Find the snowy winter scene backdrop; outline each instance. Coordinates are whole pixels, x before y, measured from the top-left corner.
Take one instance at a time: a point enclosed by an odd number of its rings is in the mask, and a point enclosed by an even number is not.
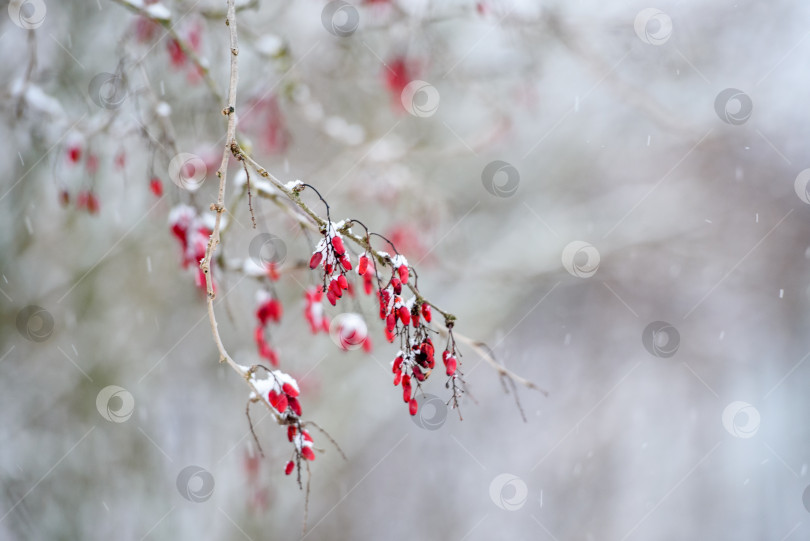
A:
[[[606,541],[707,539],[792,541],[810,538],[810,168],[808,108],[810,5],[786,0],[769,2],[452,0],[5,0],[0,11],[0,168],[0,539],[158,540],[379,539]]]

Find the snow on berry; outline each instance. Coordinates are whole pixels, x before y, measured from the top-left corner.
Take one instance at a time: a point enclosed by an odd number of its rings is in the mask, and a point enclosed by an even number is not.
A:
[[[200,217],[194,208],[181,203],[170,210],[168,219],[171,230],[180,243],[182,250],[182,268],[188,268],[193,262],[195,269],[195,284],[205,292],[206,286],[204,273],[198,266],[205,256],[208,240],[212,232],[211,216]]]
[[[257,309],[256,310],[256,316],[258,323],[254,333],[254,339],[256,342],[259,355],[270,362],[274,366],[278,366],[279,362],[277,353],[269,344],[265,336],[269,322],[279,323],[283,310],[281,303],[271,295],[269,291],[261,289],[256,294]]]
[[[396,270],[398,274],[399,279],[402,284],[406,284],[409,278],[408,263],[407,259],[403,255],[398,254],[391,258],[392,265]]]
[[[316,334],[322,331],[328,332],[330,328],[330,324],[329,320],[324,313],[323,303],[322,305],[323,291],[317,287],[313,287],[306,290],[305,295],[305,317],[310,326],[312,334]]]
[[[322,266],[323,272],[322,282],[323,286],[323,291],[327,293],[327,299],[334,306],[342,296],[342,291],[350,289],[345,273],[353,268],[342,237],[338,230],[344,226],[346,222],[342,221],[337,223],[329,222],[322,232],[323,236],[318,242],[308,264],[312,270]]]

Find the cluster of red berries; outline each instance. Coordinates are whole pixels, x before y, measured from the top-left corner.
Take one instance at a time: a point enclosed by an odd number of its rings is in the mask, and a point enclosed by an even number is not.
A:
[[[283,310],[281,302],[275,298],[266,290],[260,289],[256,295],[257,305],[256,316],[258,324],[254,332],[254,339],[256,343],[260,357],[269,361],[272,365],[277,367],[279,363],[278,355],[275,349],[271,347],[266,338],[266,330],[270,322],[279,323]]]
[[[403,299],[402,294],[411,277],[411,271],[407,259],[399,253],[392,256],[384,252],[363,252],[358,257],[356,271],[363,280],[363,287],[366,294],[372,294],[376,285],[380,319],[385,322],[385,336],[390,343],[399,338],[401,349],[393,363],[394,385],[402,387],[404,402],[408,404],[410,415],[417,415],[418,403],[415,397],[418,386],[428,378],[435,366],[435,348],[429,334],[437,332],[429,327],[432,317],[431,305],[414,296],[407,300]],[[345,226],[345,222],[334,224],[330,221],[322,231],[323,235],[310,258],[310,268],[324,267],[323,288],[308,290],[306,316],[314,333],[328,326],[323,315],[323,307],[320,302],[324,291],[332,306],[345,290],[351,290],[352,286],[345,273],[352,268],[342,237],[338,231]],[[339,328],[336,334],[342,349],[350,349],[349,341],[355,346],[360,335],[364,349],[367,331],[364,320],[357,315],[362,325],[352,319],[343,331]],[[455,398],[458,394],[456,384],[458,361],[455,352],[455,343],[450,341],[442,356],[447,376],[451,378]],[[392,270],[390,277],[386,283],[377,270],[375,259],[385,262]]]
[[[83,189],[77,193],[75,202],[77,210],[84,211],[91,215],[99,214],[100,206],[99,200],[92,189]],[[84,153],[81,144],[74,142],[68,145],[66,153],[66,158],[69,165],[78,165],[81,160]],[[92,154],[88,154],[85,159],[85,168],[87,172],[91,176],[95,174],[98,168],[98,158]],[[65,207],[70,204],[70,193],[64,188],[59,191],[59,200],[61,205]]]
[[[211,216],[206,214],[206,218],[199,217],[195,209],[189,205],[180,204],[172,209],[169,214],[169,223],[172,232],[181,244],[182,252],[182,265],[184,269],[193,263],[196,269],[195,278],[195,284],[204,291],[206,290],[205,276],[199,265],[205,255],[208,241],[212,231],[212,227],[204,221]]]
[[[318,243],[311,257],[309,265],[311,270],[321,266],[324,272],[323,277],[323,289],[330,304],[335,306],[338,299],[342,297],[344,291],[349,291],[350,296],[353,292],[345,273],[353,269],[352,264],[338,229],[343,223],[335,224],[329,221],[323,232],[323,236]]]
[[[322,304],[323,292],[321,288],[317,287],[313,287],[305,290],[305,317],[310,326],[311,334],[316,334],[319,332],[329,332],[330,326],[330,321],[324,312],[324,308]]]
[[[313,449],[313,440],[309,433],[303,429],[301,421],[302,409],[298,398],[300,390],[294,378],[279,370],[269,371],[269,378],[257,379],[253,373],[251,376],[251,382],[256,390],[278,414],[281,424],[287,425],[287,439],[294,444],[294,460],[290,460],[285,467],[285,474],[290,475],[298,462],[299,470],[301,458],[312,461],[316,458]]]

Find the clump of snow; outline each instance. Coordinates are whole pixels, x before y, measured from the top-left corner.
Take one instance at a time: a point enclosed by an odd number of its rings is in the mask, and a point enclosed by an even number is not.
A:
[[[64,115],[63,109],[59,101],[46,93],[38,86],[29,82],[27,84],[21,79],[17,79],[12,84],[10,90],[12,97],[19,98],[22,96],[26,103],[32,108],[54,117],[59,117]]]
[[[264,289],[260,289],[256,291],[255,300],[258,305],[261,305],[272,299],[270,292]]]
[[[258,52],[271,57],[275,57],[282,53],[284,49],[284,42],[279,36],[272,34],[266,34],[259,39],[256,43],[255,46]]]
[[[171,12],[162,3],[158,2],[144,7],[144,11],[146,12],[148,16],[154,19],[161,21],[169,21],[171,18]],[[129,0],[130,2],[133,0]]]
[[[156,105],[155,110],[156,115],[160,117],[166,118],[170,116],[171,112],[171,106],[167,103],[165,101],[161,101]]]
[[[168,217],[169,223],[171,226],[179,225],[185,229],[189,226],[196,216],[196,212],[194,208],[188,205],[180,204],[170,210]]]
[[[327,118],[323,124],[324,131],[331,137],[337,140],[352,146],[360,144],[365,140],[365,131],[362,126],[355,124],[350,124],[342,117],[333,116]]]
[[[397,268],[404,265],[407,269],[408,265],[408,262],[406,258],[400,254],[398,254],[391,258],[392,264],[395,268]]]
[[[288,182],[283,186],[289,191],[293,191],[304,183],[300,180],[296,180]]]
[[[243,167],[235,174],[233,178],[233,182],[237,188],[242,188],[246,184],[248,180],[248,176]]]
[[[266,269],[262,266],[257,263],[253,258],[246,258],[243,263],[242,268],[243,273],[247,276],[256,277],[266,276]]]

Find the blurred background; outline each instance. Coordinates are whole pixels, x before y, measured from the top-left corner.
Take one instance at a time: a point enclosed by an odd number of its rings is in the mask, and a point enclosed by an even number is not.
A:
[[[281,322],[270,330],[283,369],[299,379],[305,418],[316,421],[341,445],[347,461],[318,432],[304,535],[306,491],[282,471],[291,451],[284,433],[259,405],[250,410],[266,458],[259,458],[244,414],[248,388],[218,358],[193,265],[183,269],[180,242],[170,233],[169,211],[180,203],[209,215],[224,138],[229,54],[224,1],[12,1],[0,9],[0,98],[3,178],[0,186],[0,539],[487,539],[498,537],[558,540],[805,539],[810,535],[810,425],[808,421],[810,216],[807,104],[810,8],[801,2],[533,2],[524,0],[465,2],[393,1],[340,2],[239,0],[238,137],[263,166],[284,181],[303,179],[328,198],[333,219],[356,218],[393,240],[419,273],[419,288],[432,302],[458,316],[457,333],[488,343],[500,363],[549,392],[509,386],[468,347],[460,346],[468,391],[458,412],[447,408],[443,376],[428,379],[419,415],[411,419],[390,379],[396,348],[385,342],[373,298],[344,299],[327,314],[358,310],[368,319],[374,350],[342,352],[327,334],[311,335],[304,317],[304,289],[319,282],[317,273],[297,268],[310,257],[314,238],[270,200],[253,196],[256,230],[238,184],[228,181],[228,230],[219,249],[233,268],[250,259],[250,242],[266,232],[280,237],[286,254],[274,290],[285,307]],[[243,365],[259,361],[253,339],[255,295],[263,280],[219,267],[216,309],[225,348]],[[192,190],[170,173],[170,163],[183,152],[203,164]],[[317,198],[305,191],[303,199],[324,215]],[[231,161],[229,177],[236,180],[241,166]]]

